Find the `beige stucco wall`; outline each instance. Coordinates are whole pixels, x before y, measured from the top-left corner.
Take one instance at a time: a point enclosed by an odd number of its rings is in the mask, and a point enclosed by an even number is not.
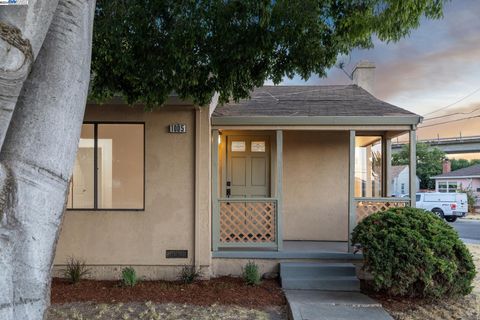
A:
[[[332,132],[284,131],[283,189],[284,195],[283,200],[284,240],[313,240],[346,241],[348,233],[348,211],[349,133],[340,131]]]
[[[157,266],[154,272],[148,271],[156,277],[172,278],[172,267],[158,269],[159,266],[176,266],[195,263],[207,267],[210,263],[210,211],[209,207],[210,173],[209,161],[210,151],[210,135],[208,109],[197,110],[193,107],[185,106],[165,107],[153,112],[145,112],[141,109],[118,105],[87,106],[85,121],[134,121],[145,122],[145,211],[67,211],[62,226],[54,262],[57,266],[64,264],[69,255],[83,259],[97,271],[96,278],[112,278],[119,269],[111,266],[131,265],[148,270],[148,266]],[[188,250],[188,259],[165,259],[166,249],[177,249]],[[183,123],[187,125],[187,134],[168,134],[168,125],[173,123]],[[195,237],[198,243],[195,248]]]

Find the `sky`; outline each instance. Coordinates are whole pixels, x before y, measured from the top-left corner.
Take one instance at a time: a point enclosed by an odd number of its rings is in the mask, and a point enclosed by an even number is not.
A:
[[[443,19],[437,20],[423,19],[418,29],[412,31],[409,36],[396,43],[383,43],[376,40],[374,49],[353,51],[350,56],[341,58],[347,63],[345,69],[350,72],[358,61],[367,60],[376,63],[376,73],[375,96],[390,103],[424,116],[424,121],[417,131],[419,139],[480,135],[480,5],[480,0],[453,0],[445,4]],[[287,79],[281,84],[287,85],[316,84],[348,84],[351,80],[338,68],[329,69],[327,78],[312,77],[306,82],[299,78]],[[479,117],[460,121],[452,121],[475,115]],[[460,113],[452,116],[435,119],[430,118],[447,115]],[[432,112],[450,105],[451,106],[439,112]]]

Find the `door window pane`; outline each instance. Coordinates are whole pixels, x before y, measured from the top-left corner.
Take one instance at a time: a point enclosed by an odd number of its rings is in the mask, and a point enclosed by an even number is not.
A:
[[[77,208],[81,209],[90,208],[94,208],[94,124],[83,124],[76,159],[73,170],[73,174],[70,183],[69,195],[67,201],[67,208]]]
[[[245,152],[246,148],[246,144],[245,141],[232,141],[231,146],[231,151],[234,152]]]
[[[143,124],[98,124],[97,186],[98,208],[105,209],[139,209],[143,208],[144,175],[144,131]]]
[[[265,152],[265,141],[252,141],[251,144],[251,151],[254,152]]]

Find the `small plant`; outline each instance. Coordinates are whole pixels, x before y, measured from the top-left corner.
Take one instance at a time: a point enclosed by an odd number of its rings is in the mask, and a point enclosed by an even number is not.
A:
[[[64,270],[64,277],[68,279],[72,284],[74,284],[78,283],[81,279],[90,274],[90,271],[86,266],[85,262],[81,260],[77,259],[73,257],[69,257],[67,261],[66,267]]]
[[[254,262],[253,261],[249,261],[245,266],[243,269],[243,277],[245,281],[248,285],[257,285],[261,283],[261,278],[258,265]]]
[[[137,284],[138,280],[136,272],[134,268],[132,267],[127,267],[122,269],[122,281],[123,285],[129,287],[133,287]]]
[[[475,195],[471,189],[465,189],[461,188],[459,192],[464,193],[467,195],[468,211],[468,212],[473,213],[474,211],[474,209],[477,199]]]
[[[192,283],[196,280],[202,275],[200,270],[198,269],[193,265],[184,265],[181,270],[178,279],[182,282],[186,284],[188,284]]]

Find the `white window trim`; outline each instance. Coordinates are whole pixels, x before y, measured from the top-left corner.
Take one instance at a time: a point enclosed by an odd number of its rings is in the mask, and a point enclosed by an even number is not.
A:
[[[439,187],[440,184],[446,184],[446,192],[444,193],[455,193],[457,192],[459,187],[461,184],[456,180],[436,180],[436,192],[440,192]],[[452,184],[450,183],[455,183],[456,185],[456,187],[454,191],[450,191],[449,184]]]

